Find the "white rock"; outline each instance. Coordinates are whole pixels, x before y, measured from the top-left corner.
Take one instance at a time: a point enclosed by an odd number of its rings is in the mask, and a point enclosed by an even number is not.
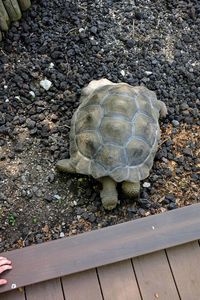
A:
[[[154,74],[150,71],[145,71],[145,74],[148,75]]]
[[[172,124],[176,127],[178,127],[180,125],[179,121],[175,120],[172,120]]]
[[[49,65],[49,69],[50,69],[54,68],[54,63],[52,61]]]
[[[64,232],[60,232],[60,236],[59,234],[60,238],[66,237],[65,236]]]
[[[14,97],[18,100],[20,100],[20,96],[16,96]]]
[[[125,71],[123,70],[121,70],[120,73],[122,76],[125,76]]]
[[[52,82],[47,79],[42,80],[40,82],[40,86],[44,88],[46,91],[49,90],[52,84]]]
[[[4,85],[4,89],[7,89],[9,87],[6,85]]]
[[[85,32],[84,28],[79,28],[79,33],[83,32],[84,30]]]
[[[8,97],[5,101],[7,104],[9,101]]]
[[[143,187],[148,188],[152,185],[148,182],[144,182],[143,185]]]
[[[60,196],[56,194],[55,196],[54,194],[54,198],[58,200],[62,199],[61,198]]]
[[[34,99],[35,97],[35,93],[32,91],[30,91],[29,93]]]

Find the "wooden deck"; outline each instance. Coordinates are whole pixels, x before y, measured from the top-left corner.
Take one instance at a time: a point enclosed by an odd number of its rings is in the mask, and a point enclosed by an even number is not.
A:
[[[8,285],[0,287],[0,300],[91,300],[99,299],[110,300],[155,300],[159,299],[174,300],[178,299],[187,300],[200,300],[200,248],[198,240],[200,239],[200,204],[196,204],[165,213],[125,223],[63,239],[8,252],[2,254],[13,261],[13,270],[2,276],[8,280]]]

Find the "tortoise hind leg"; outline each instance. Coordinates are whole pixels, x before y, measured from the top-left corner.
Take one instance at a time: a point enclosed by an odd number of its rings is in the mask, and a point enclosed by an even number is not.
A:
[[[139,196],[140,190],[140,182],[131,182],[125,181],[122,183],[122,187],[123,191],[127,196],[131,198],[135,198],[135,197]]]
[[[60,171],[70,173],[76,173],[76,170],[71,160],[69,159],[64,159],[62,160],[61,160],[56,163],[56,167],[58,171]]]
[[[101,190],[100,194],[103,206],[105,209],[110,210],[114,209],[117,205],[118,201],[118,194],[116,188],[116,182],[112,179],[109,177],[103,177],[98,180],[102,183],[103,190],[102,188],[102,192]]]

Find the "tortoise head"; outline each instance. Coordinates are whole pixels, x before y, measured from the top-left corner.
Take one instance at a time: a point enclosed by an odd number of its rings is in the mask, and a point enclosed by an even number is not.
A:
[[[111,82],[111,81],[104,78],[103,78],[99,80],[92,80],[87,86],[82,89],[81,95],[84,96],[88,96],[92,94],[95,90],[100,88],[104,86],[110,85],[114,85],[116,84]]]

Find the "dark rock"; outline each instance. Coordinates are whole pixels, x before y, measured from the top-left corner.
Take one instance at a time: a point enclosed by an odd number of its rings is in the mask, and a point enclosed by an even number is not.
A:
[[[128,212],[130,212],[134,214],[137,213],[137,208],[134,206],[128,208]]]
[[[175,202],[176,200],[175,196],[173,194],[169,194],[165,196],[165,199],[171,202]]]
[[[20,153],[24,151],[24,146],[21,142],[17,142],[17,143],[14,148],[14,151],[18,153]]]
[[[44,200],[46,200],[48,202],[52,202],[54,199],[52,195],[47,194],[44,196]]]
[[[96,221],[96,217],[95,214],[91,213],[90,212],[88,219],[89,222],[94,223]]]
[[[92,26],[90,29],[90,31],[94,34],[96,34],[98,30],[99,29],[95,26]]]
[[[29,129],[33,129],[35,127],[36,123],[36,122],[28,118],[26,121],[26,125]]]
[[[177,204],[172,202],[172,203],[169,204],[168,207],[169,210],[172,210],[177,208]]]
[[[147,199],[140,198],[139,200],[138,198],[138,202],[141,207],[145,209],[146,209],[150,208],[151,204],[151,202]]]
[[[191,177],[193,181],[197,181],[200,180],[200,176],[197,174],[192,174]]]
[[[52,172],[50,175],[49,173],[48,180],[50,183],[54,182],[55,178],[55,176]]]
[[[127,47],[130,48],[134,47],[135,43],[134,40],[128,39],[126,42]]]
[[[190,148],[186,148],[184,149],[183,150],[183,154],[188,155],[186,156],[191,156],[192,158],[193,154]]]

